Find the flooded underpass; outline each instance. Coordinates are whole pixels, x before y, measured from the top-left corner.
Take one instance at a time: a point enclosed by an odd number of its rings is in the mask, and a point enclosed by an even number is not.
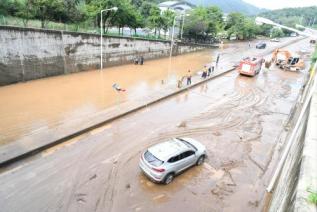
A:
[[[171,79],[184,75],[189,68],[194,72],[203,68],[203,64],[210,63],[212,56],[212,51],[210,50],[174,57],[171,64],[169,58],[149,61],[145,61],[145,65],[127,65],[108,68],[103,71],[97,70],[64,76],[54,77],[1,87],[0,88],[0,144],[14,140],[24,135],[43,128],[50,128],[57,124],[74,118],[83,117],[94,113],[122,102],[134,100],[145,96],[154,91],[164,88],[167,75]],[[128,91],[119,96],[111,86],[116,83]]]
[[[203,70],[205,64],[209,64],[214,60],[218,53],[221,55],[219,66],[219,71],[231,64],[231,66],[239,61],[244,54],[240,52],[249,44],[241,42],[240,43],[226,44],[223,50],[213,49],[173,57],[172,60],[168,58],[146,61],[143,66],[133,64],[107,68],[102,71],[98,70],[85,72],[42,79],[0,87],[0,145],[19,140],[28,135],[36,134],[36,133],[61,126],[65,123],[80,119],[84,122],[89,120],[90,116],[96,113],[123,103],[143,101],[143,99],[155,92],[159,92],[174,83],[176,88],[176,81],[181,77],[186,75],[189,69],[194,76],[196,72]],[[119,94],[113,90],[112,86],[115,82],[128,91]],[[256,55],[262,52],[255,49],[249,49],[245,52],[254,52]],[[257,41],[253,41],[251,45],[255,45]],[[274,43],[270,45],[278,45]]]
[[[119,119],[63,144],[48,150],[32,160],[18,164],[12,170],[0,174],[0,181],[5,182],[0,188],[0,204],[4,211],[163,211],[262,211],[265,194],[265,188],[269,181],[276,163],[284,129],[293,106],[304,83],[306,72],[286,72],[276,68],[268,73],[262,72],[254,78],[241,76],[235,72],[231,72],[159,103]],[[207,147],[208,158],[202,166],[194,167],[178,176],[170,185],[165,186],[152,183],[139,171],[138,164],[141,152],[153,144],[164,141],[172,137],[190,137],[198,140]],[[300,45],[296,44],[289,48],[297,49]]]

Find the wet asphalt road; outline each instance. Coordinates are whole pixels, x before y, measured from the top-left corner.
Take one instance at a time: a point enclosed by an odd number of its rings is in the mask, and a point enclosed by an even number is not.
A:
[[[268,183],[278,154],[279,138],[283,131],[284,125],[295,102],[304,81],[304,72],[286,72],[275,69],[267,73],[262,72],[254,78],[240,76],[235,72],[230,73],[138,112],[122,118],[61,145],[57,146],[27,160],[16,164],[0,174],[0,199],[1,211],[167,211],[261,211],[265,195],[265,187]],[[151,145],[176,136],[185,136],[195,138],[207,146],[208,158],[204,165],[192,168],[176,178],[174,182],[167,186],[153,184],[138,170],[138,161],[141,152]],[[308,48],[308,41],[304,40],[287,48],[296,51],[303,47]]]

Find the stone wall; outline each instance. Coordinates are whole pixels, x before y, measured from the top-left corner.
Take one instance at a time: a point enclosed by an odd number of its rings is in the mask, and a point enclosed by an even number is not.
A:
[[[0,85],[6,85],[12,83],[31,80],[46,77],[78,72],[92,69],[96,69],[100,67],[100,36],[94,34],[59,31],[28,28],[23,28],[7,26],[0,26]],[[107,67],[131,62],[135,56],[143,55],[145,59],[153,59],[161,57],[165,57],[169,55],[170,45],[169,41],[138,39],[127,37],[103,37],[103,66]],[[173,51],[173,55],[196,51],[205,48],[204,46],[192,45],[188,45],[180,43],[176,43]]]

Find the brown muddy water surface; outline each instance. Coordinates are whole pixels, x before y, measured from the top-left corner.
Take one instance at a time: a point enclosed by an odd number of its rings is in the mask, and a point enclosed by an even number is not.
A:
[[[199,52],[173,57],[171,65],[168,58],[149,61],[145,61],[145,65],[126,65],[104,69],[102,72],[98,70],[37,80],[24,83],[15,84],[8,86],[0,87],[0,144],[14,140],[25,134],[38,130],[44,127],[53,127],[56,123],[66,121],[73,118],[83,117],[112,106],[119,102],[138,99],[153,91],[165,88],[162,84],[162,80],[166,81],[167,75],[172,80],[184,75],[189,68],[194,72],[202,68],[204,64],[211,62],[211,51],[204,51]],[[111,86],[116,82],[122,87],[128,90],[125,93],[118,95]]]

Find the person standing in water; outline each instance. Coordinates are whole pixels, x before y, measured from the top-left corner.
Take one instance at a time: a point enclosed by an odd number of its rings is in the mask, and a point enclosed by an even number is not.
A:
[[[192,71],[188,70],[187,77],[187,85],[191,85],[191,79],[192,75],[191,77],[191,72]]]

